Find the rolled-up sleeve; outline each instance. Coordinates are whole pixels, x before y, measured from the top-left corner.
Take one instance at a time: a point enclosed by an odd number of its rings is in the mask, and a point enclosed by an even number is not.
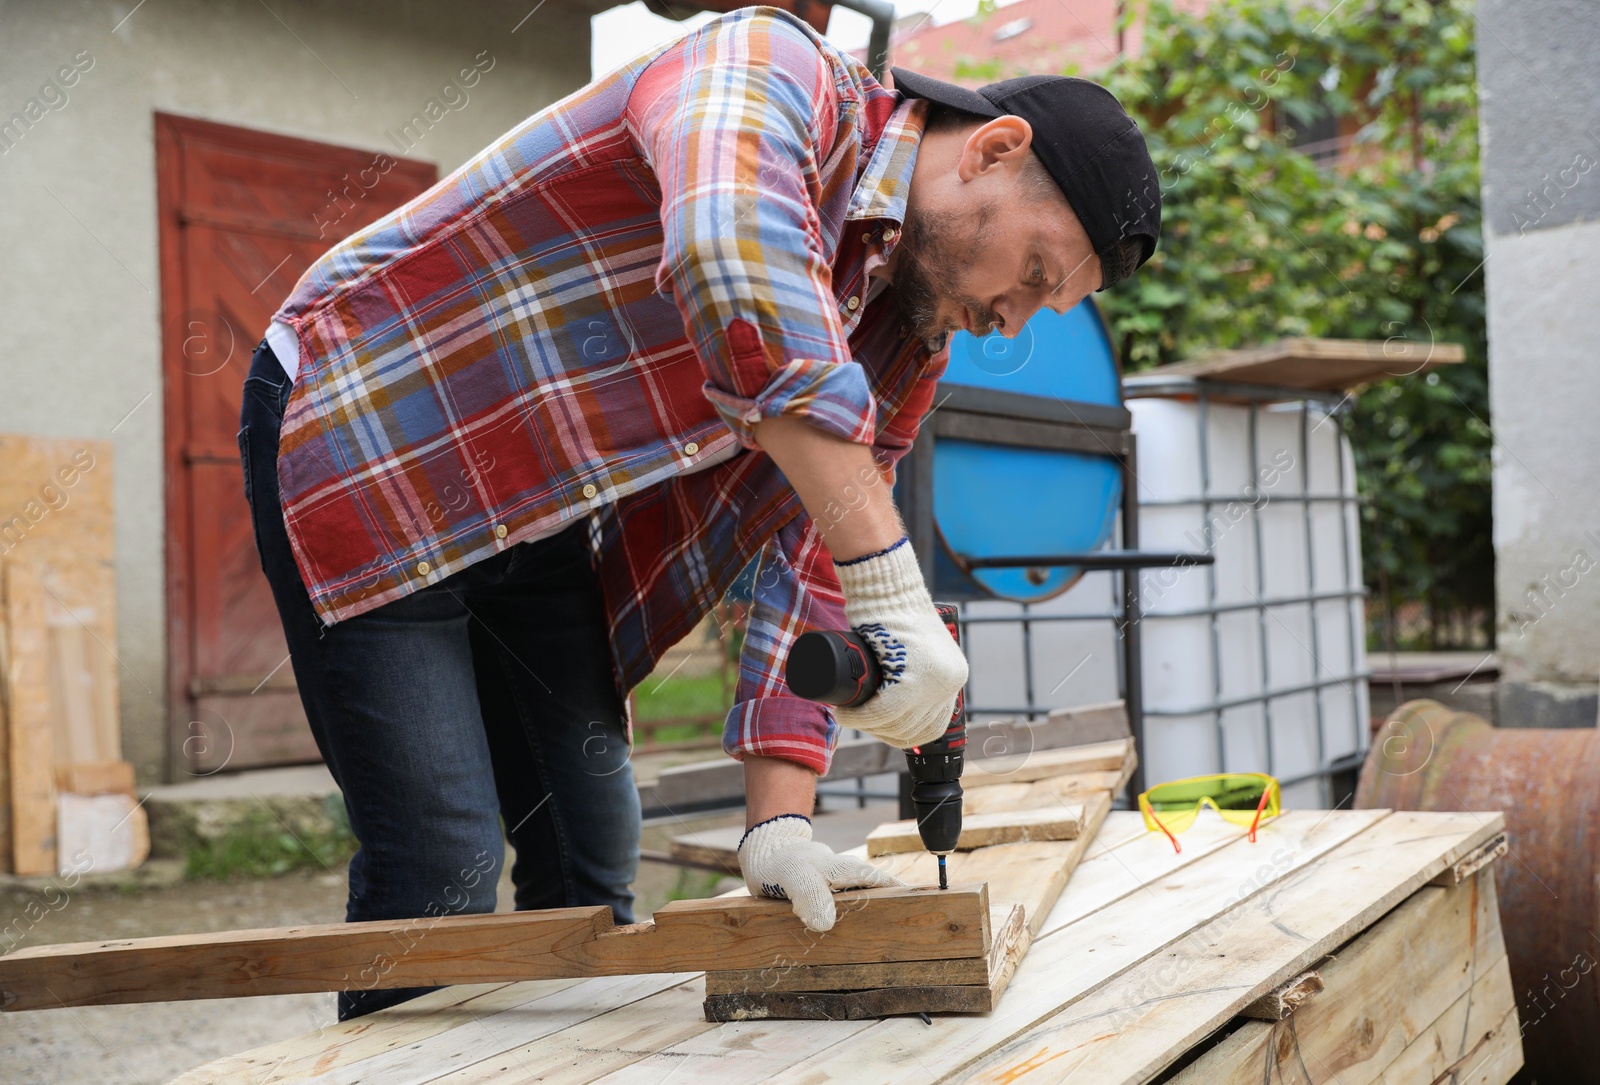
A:
[[[819,213],[823,164],[835,150],[841,102],[826,62],[807,32],[789,16],[776,10],[745,20],[714,20],[659,56],[637,80],[624,118],[660,184],[664,249],[654,277],[657,289],[673,296],[705,374],[704,394],[745,447],[756,448],[752,426],[764,418],[790,414],[845,439],[870,444],[876,428],[874,400],[863,368],[853,360],[833,296]]]
[[[725,719],[723,750],[741,761],[747,756],[779,757],[807,766],[820,775],[827,773],[839,728],[827,706],[790,695],[782,681],[783,664],[796,638],[810,629],[845,629],[843,599],[830,555],[809,516],[796,516],[767,542],[758,561],[749,616],[740,657],[740,673],[735,703]]]

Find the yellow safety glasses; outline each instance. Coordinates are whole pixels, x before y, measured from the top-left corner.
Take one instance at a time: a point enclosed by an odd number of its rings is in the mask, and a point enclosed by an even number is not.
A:
[[[1176,850],[1181,853],[1181,847],[1174,834],[1182,832],[1193,824],[1203,806],[1209,806],[1227,821],[1248,827],[1249,840],[1254,843],[1259,822],[1280,814],[1280,786],[1277,778],[1261,773],[1235,773],[1192,777],[1155,785],[1138,796],[1138,804],[1148,830],[1164,832]]]

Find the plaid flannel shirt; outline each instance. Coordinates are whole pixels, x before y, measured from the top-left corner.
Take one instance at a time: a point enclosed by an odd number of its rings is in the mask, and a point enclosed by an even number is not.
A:
[[[618,688],[624,692],[648,675],[665,650],[688,634],[759,552],[754,599],[723,747],[733,756],[778,755],[825,773],[838,730],[826,708],[786,695],[781,661],[800,632],[842,624],[842,597],[827,548],[779,470],[753,443],[753,423],[788,414],[873,449],[882,471],[862,486],[891,485],[894,462],[909,448],[944,363],[905,329],[887,292],[865,302],[869,274],[895,245],[922,127],[923,103],[904,101],[800,21],[774,8],[744,8],[713,20],[536,114],[418,198],[336,246],[309,269],[273,319],[291,328],[299,345],[298,371],[282,428],[279,471],[286,528],[315,610],[329,624],[365,612],[510,547],[589,517],[595,564],[604,592]]]

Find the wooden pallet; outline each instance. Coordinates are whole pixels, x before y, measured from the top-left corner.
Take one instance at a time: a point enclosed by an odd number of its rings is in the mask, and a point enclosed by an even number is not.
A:
[[[1205,818],[1181,836],[1182,854],[1128,811],[1110,814],[1040,927],[996,1011],[937,1017],[931,1027],[912,1016],[872,1020],[707,1022],[701,1013],[702,985],[697,973],[473,985],[435,992],[396,1008],[199,1067],[174,1085],[246,1080],[266,1085],[313,1080],[419,1083],[693,1081],[701,1085],[763,1081],[1063,1081],[1100,1085],[1157,1081],[1336,1080],[1345,1085],[1451,1080],[1502,1085],[1522,1061],[1489,867],[1464,871],[1502,836],[1503,820],[1495,814],[1294,811],[1264,825],[1252,845],[1237,827]],[[1309,970],[1317,971],[1325,987],[1281,1022],[1241,1017],[1246,1008]],[[1292,1076],[1289,1057],[1321,1070]],[[1284,1061],[1284,1073],[1273,1074],[1268,1059]]]

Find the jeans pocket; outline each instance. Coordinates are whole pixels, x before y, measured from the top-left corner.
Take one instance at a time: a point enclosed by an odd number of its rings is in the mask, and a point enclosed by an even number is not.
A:
[[[288,398],[293,386],[286,378],[281,381],[275,380],[259,374],[253,373],[246,378],[243,388],[244,396],[252,399],[280,424],[283,419]],[[247,414],[251,405],[247,403],[241,414]],[[274,359],[271,364],[277,365]]]

